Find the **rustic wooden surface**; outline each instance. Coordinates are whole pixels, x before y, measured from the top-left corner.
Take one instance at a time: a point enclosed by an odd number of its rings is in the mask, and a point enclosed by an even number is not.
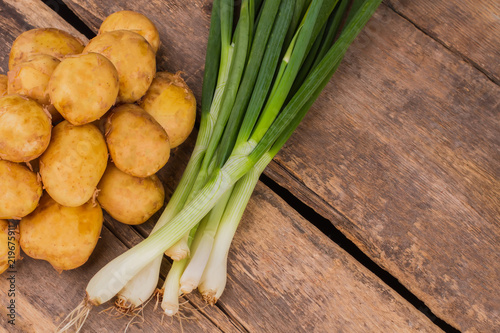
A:
[[[342,66],[301,127],[267,171],[268,175],[331,221],[377,263],[387,270],[430,307],[433,312],[452,325],[464,331],[488,331],[500,320],[498,291],[500,287],[498,218],[499,214],[499,102],[500,90],[498,86],[499,53],[498,3],[492,0],[474,1],[391,1],[382,6],[351,48]],[[186,68],[195,90],[199,93],[204,44],[198,31],[208,27],[207,1],[171,2],[167,3],[170,19],[137,3],[129,3],[128,7],[150,15],[166,34],[162,43],[175,54],[184,54],[180,67],[168,57],[160,66],[172,70]],[[67,4],[95,31],[103,18],[126,2],[109,5],[102,1],[68,0]]]
[[[500,2],[488,0],[475,0],[445,1],[423,0],[416,1],[406,0],[385,0],[389,6],[412,22],[425,33],[454,52],[460,54],[465,59],[500,85]]]
[[[498,7],[494,1],[419,1],[389,0],[378,11],[353,46],[335,77],[284,150],[265,173],[328,219],[377,263],[397,278],[444,320],[463,331],[490,332],[499,320],[499,217],[499,104],[498,69],[499,53]],[[232,254],[228,287],[218,307],[205,308],[197,295],[186,297],[187,314],[199,318],[195,324],[183,320],[184,330],[269,332],[286,330],[309,331],[316,324],[316,331],[381,331],[438,330],[415,309],[297,215],[264,186],[259,186],[236,240]],[[69,5],[94,32],[104,17],[119,9],[133,9],[148,15],[160,29],[163,45],[159,57],[159,68],[173,71],[182,70],[196,96],[200,97],[205,45],[210,10],[209,1],[179,1],[138,3],[122,1],[68,1]],[[39,1],[0,2],[0,51],[0,68],[5,72],[9,44],[20,32],[41,25],[71,29]],[[136,230],[122,227],[109,219],[107,225],[113,234],[106,232],[114,256],[141,239],[150,229],[151,221]],[[193,142],[192,137],[174,156],[160,176],[169,193],[174,188]],[[31,294],[40,305],[57,275],[48,268],[44,271],[42,287]],[[57,306],[67,311],[77,303],[79,297],[62,297]],[[107,261],[96,256],[83,270],[97,269]],[[319,286],[306,272],[318,272],[327,283]],[[156,328],[160,317],[149,313],[146,318],[148,325]],[[29,307],[34,314],[25,321],[27,327],[42,315]],[[314,257],[313,263],[296,256],[299,250]],[[27,258],[20,266],[35,267],[42,265]],[[100,326],[100,316],[93,316],[89,329]],[[120,329],[127,321],[123,320],[108,326]],[[26,286],[38,285],[36,280],[26,280]],[[264,227],[253,224],[264,219]],[[38,304],[29,297],[25,303]],[[165,325],[174,331],[180,327]],[[79,282],[84,290],[86,280]]]
[[[205,307],[197,294],[186,296],[181,313],[189,319],[162,322],[161,315],[152,312],[152,304],[145,308],[145,322],[130,327],[129,331],[174,332],[279,332],[284,330],[325,332],[345,330],[359,332],[369,331],[380,332],[417,331],[434,332],[439,330],[428,319],[304,219],[265,186],[259,185],[236,237],[230,259],[228,287],[217,307]],[[17,332],[52,332],[60,321],[82,298],[85,286],[90,277],[109,260],[141,240],[150,223],[139,229],[143,234],[137,233],[133,228],[119,224],[106,215],[106,222],[98,246],[86,265],[76,270],[57,274],[48,263],[27,258],[17,263]],[[0,68],[5,71],[8,51],[13,40],[20,32],[35,27],[55,26],[86,39],[39,1],[31,0],[18,1],[0,0],[0,13]],[[193,144],[191,139],[183,148],[176,150],[169,165],[159,174],[169,193],[172,190]],[[110,319],[105,315],[96,312],[106,307],[102,306],[92,313],[85,327],[86,332],[112,332],[123,331],[129,318]],[[6,309],[2,306],[0,324],[1,328],[13,331],[5,322]],[[2,299],[6,299],[7,282],[2,278],[0,285]]]
[[[498,221],[500,203],[499,134],[499,87],[480,71],[417,29],[409,22],[383,5],[353,45],[338,73],[299,130],[275,161],[271,168],[272,177],[329,219],[376,262],[387,270],[430,307],[436,315],[463,331],[490,331],[500,320],[499,304],[500,274],[499,258],[500,249]]]

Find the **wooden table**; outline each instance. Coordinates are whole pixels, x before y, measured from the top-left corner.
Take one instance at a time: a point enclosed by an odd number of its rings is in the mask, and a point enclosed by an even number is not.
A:
[[[443,330],[469,332],[500,332],[500,111],[500,4],[494,0],[385,0],[348,52],[345,60],[296,133],[266,171],[262,182],[258,184],[230,252],[227,289],[216,306],[208,308],[197,294],[184,296],[181,317],[165,318],[149,304],[144,311],[144,322],[131,326],[128,332],[437,332]],[[199,101],[210,12],[210,0],[127,1],[79,0],[45,0],[0,0],[0,72],[6,73],[9,47],[19,33],[35,27],[58,27],[88,40],[65,19],[82,29],[66,10],[65,4],[95,33],[105,16],[123,8],[145,13],[158,27],[163,42],[158,58],[159,70],[182,71]],[[52,332],[64,316],[82,300],[87,281],[104,264],[147,236],[158,216],[138,227],[123,226],[106,215],[102,237],[88,262],[78,269],[57,274],[48,263],[26,257],[18,263],[16,277],[16,327],[6,324],[7,280],[0,279],[0,330],[11,332]],[[160,175],[169,195],[174,190],[193,145],[195,134],[175,153]],[[87,332],[121,332],[129,319],[112,319],[98,312],[107,306],[93,310],[83,331]]]

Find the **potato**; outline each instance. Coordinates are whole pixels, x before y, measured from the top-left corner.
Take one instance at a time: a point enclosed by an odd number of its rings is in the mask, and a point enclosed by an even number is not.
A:
[[[100,54],[96,53],[88,53],[74,56],[66,57],[55,70],[50,80],[48,88],[51,102],[60,114],[73,125],[82,125],[98,119],[104,115],[114,104],[118,95],[119,85],[118,74],[114,66],[107,58]]]
[[[145,38],[149,43],[156,54],[160,44],[160,39],[158,31],[154,24],[145,16],[139,13],[131,11],[123,10],[114,13],[108,16],[102,23],[99,30],[99,34],[111,31],[122,30],[126,30],[136,32]]]
[[[147,177],[153,175],[167,163],[170,155],[170,146],[168,136],[164,129],[151,116],[138,106],[133,104],[125,104],[114,108],[110,114],[105,127],[106,133],[106,138],[111,158],[115,164],[120,170],[136,177]]]
[[[138,100],[145,94],[153,79],[156,71],[155,53],[147,41],[140,35],[131,31],[117,30],[103,33],[93,38],[85,48],[83,52],[94,52],[102,54],[112,62],[118,71],[119,81],[120,86],[117,101],[123,103],[132,103]]]
[[[34,159],[41,155],[47,147],[50,141],[52,127],[50,117],[44,110],[41,105],[34,101],[19,95],[8,95],[0,98],[0,158],[15,162],[26,162]]]
[[[17,231],[13,228],[9,229],[9,222],[5,220],[0,219],[0,275],[9,268],[9,266],[15,264],[12,260],[16,260],[20,259],[20,247],[17,239],[18,237]]]
[[[47,88],[51,75],[60,62],[57,58],[44,54],[36,54],[29,57],[25,62],[21,63],[8,72],[8,94],[20,94],[32,98],[40,104],[50,113],[51,119],[53,124],[57,123],[63,119],[62,117],[52,105],[50,105],[50,100]]]
[[[31,98],[43,105],[49,105],[50,101],[47,89],[50,78],[55,68],[59,65],[60,61],[56,58],[45,54],[38,54],[30,57],[24,62],[19,64],[8,72],[8,94],[20,94]]]
[[[0,160],[0,219],[19,219],[29,214],[35,209],[42,194],[42,185],[36,174],[23,165],[3,160]]]
[[[68,55],[72,55],[81,53],[84,47],[81,41],[64,31],[53,28],[41,28],[26,31],[19,35],[13,43],[9,57],[9,70],[11,70],[17,65],[25,61],[31,56],[35,54],[47,54],[60,59]]]
[[[155,174],[146,178],[135,177],[121,171],[110,162],[98,186],[99,191],[98,200],[102,207],[115,219],[123,223],[131,225],[137,225],[145,222],[156,212],[163,206],[165,195],[163,185]]]
[[[59,204],[46,193],[41,199],[39,205],[35,211],[22,219],[19,225],[20,229],[20,244],[24,252],[32,258],[46,260],[59,272],[76,268],[84,264],[92,253],[98,241],[103,222],[102,210],[98,204],[90,201],[78,207],[66,207]]]
[[[7,95],[8,91],[8,78],[6,75],[0,74],[0,97]]]
[[[39,160],[40,172],[45,189],[55,201],[62,205],[72,207],[80,206],[92,198],[98,183],[106,168],[108,153],[103,136],[97,127],[91,124],[75,126],[65,120],[54,127],[52,139],[48,148]]]
[[[166,131],[169,136],[171,148],[175,148],[185,141],[191,132],[194,126],[196,115],[196,101],[192,92],[181,77],[179,73],[175,75],[167,72],[158,72],[146,94],[140,103],[141,107],[158,121]]]

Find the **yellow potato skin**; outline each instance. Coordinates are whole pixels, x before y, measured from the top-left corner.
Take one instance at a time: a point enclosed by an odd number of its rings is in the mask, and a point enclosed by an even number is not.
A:
[[[175,148],[184,142],[191,133],[195,123],[196,115],[196,101],[194,95],[179,74],[174,74],[166,72],[158,72],[146,94],[140,103],[141,107],[158,121],[166,131],[169,136],[171,148]]]
[[[9,268],[9,259],[12,259],[12,253],[9,257],[9,252],[14,251],[14,259],[16,260],[20,259],[20,247],[17,238],[17,232],[15,232],[15,235],[9,234],[9,222],[5,220],[0,219],[0,275]]]
[[[18,94],[26,96],[33,99],[39,103],[39,104],[46,105],[50,104],[49,95],[47,89],[50,77],[60,62],[58,59],[49,55],[41,54],[30,56],[25,62],[21,63],[8,72],[8,94]]]
[[[14,162],[26,162],[34,159],[41,155],[47,147],[50,141],[52,125],[50,117],[44,110],[41,105],[34,101],[25,97],[18,95],[8,95],[0,98],[0,158]]]
[[[59,204],[46,193],[41,198],[39,205],[35,211],[22,219],[19,226],[20,230],[20,244],[24,252],[32,258],[46,260],[59,272],[76,268],[82,265],[86,262],[96,246],[101,231],[103,220],[102,210],[98,203],[89,202],[77,207],[66,207]]]
[[[62,205],[70,207],[80,206],[92,198],[98,183],[106,168],[108,157],[108,153],[103,135],[95,125],[89,124],[74,126],[65,120],[54,127],[52,139],[48,148],[39,160],[40,173],[44,187],[53,199]]]
[[[154,175],[144,178],[135,177],[121,171],[109,162],[108,166],[98,186],[99,191],[98,200],[101,205],[112,217],[120,222],[131,225],[136,225],[144,223],[146,221],[163,206],[165,194],[163,186],[158,177]]]
[[[0,74],[0,97],[7,95],[8,91],[8,79],[7,75]]]
[[[118,95],[119,85],[118,74],[114,66],[107,58],[100,54],[96,53],[88,53],[74,56],[66,57],[54,71],[50,79],[48,90],[51,102],[60,114],[73,125],[81,125],[89,123],[102,117],[114,104]]]
[[[99,30],[99,34],[111,31],[122,30],[128,30],[139,34],[145,38],[151,46],[154,52],[156,53],[160,44],[160,39],[158,31],[154,23],[142,14],[132,11],[123,10],[114,13],[108,16],[102,23]]]
[[[31,171],[26,167],[22,165],[0,159],[0,219],[20,219],[33,211],[36,207],[42,194],[42,185],[40,180],[35,173]]]
[[[132,103],[138,100],[145,94],[151,83],[155,75],[156,67],[155,53],[149,43],[140,35],[134,32],[123,30],[117,30],[103,33],[93,38],[85,48],[83,52],[93,52],[102,54],[112,62],[118,71],[119,81],[119,91],[117,101],[121,103]]]
[[[106,140],[111,158],[117,168],[124,172],[136,177],[147,177],[153,175],[166,164],[170,156],[170,146],[168,136],[166,132],[156,120],[137,105],[133,104],[124,104],[112,109],[105,126]]]
[[[73,36],[66,32],[55,28],[40,28],[26,31],[19,35],[13,43],[9,57],[9,70],[11,70],[17,65],[25,61],[31,56],[35,54],[46,54],[54,57],[60,59],[68,55],[80,54],[84,48],[82,42]]]

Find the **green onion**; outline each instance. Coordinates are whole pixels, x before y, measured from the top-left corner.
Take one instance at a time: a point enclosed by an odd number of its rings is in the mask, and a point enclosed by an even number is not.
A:
[[[186,179],[191,186],[181,187],[181,189],[187,196],[182,198],[184,204],[192,199],[206,179],[207,167],[203,168],[203,163],[217,120],[219,116],[231,67],[234,49],[234,44],[223,46],[222,51],[221,65],[219,75],[218,82],[208,117],[206,117],[206,122],[201,124],[198,136],[201,140],[198,139],[192,154],[190,161],[192,161],[193,168]],[[189,254],[189,249],[186,244],[188,233],[180,241],[171,248],[167,250],[166,254],[175,260],[179,260],[185,257]],[[180,204],[176,206],[176,212],[184,206]],[[154,231],[163,225],[156,223]],[[158,220],[166,223],[170,220],[164,219]],[[185,184],[179,184],[178,187]]]
[[[213,244],[208,261],[204,269],[199,283],[198,288],[203,297],[206,302],[212,305],[220,298],[226,284],[227,257],[231,243],[244,211],[261,174],[265,168],[273,158],[271,154],[265,154],[245,176],[237,182],[221,219]]]
[[[188,262],[188,257],[178,261],[174,261],[168,273],[163,286],[159,293],[162,295],[162,299],[161,306],[164,311],[166,315],[171,316],[175,315],[179,309],[179,303],[178,299],[182,294],[180,290],[180,279],[185,268]],[[195,234],[198,228],[193,228],[190,233],[188,239],[188,246],[190,246],[193,240]]]
[[[222,52],[223,58],[227,55],[231,60],[227,75],[227,79],[223,81],[224,88],[222,92],[220,103],[217,107],[218,111],[216,116],[211,118],[215,122],[211,127],[211,132],[208,144],[204,151],[204,157],[190,194],[188,201],[192,199],[200,188],[204,185],[210,173],[209,169],[212,158],[216,151],[219,141],[233,105],[244,68],[247,55],[249,39],[251,38],[252,32],[253,11],[253,0],[244,0],[240,12],[240,19],[237,25],[233,42],[229,45],[231,33],[232,18],[233,5],[232,1],[224,0],[221,7],[221,17],[232,17],[229,19],[221,22],[222,30]],[[189,249],[187,245],[187,234],[172,248],[165,253],[175,260],[181,260],[189,254]]]
[[[231,243],[244,211],[248,202],[261,174],[286,142],[293,132],[298,126],[309,109],[321,92],[323,88],[330,81],[328,76],[306,104],[302,108],[288,129],[279,137],[271,148],[255,165],[244,177],[237,182],[227,205],[223,216],[220,221],[213,247],[210,254],[209,260],[205,268],[200,282],[198,288],[204,300],[208,303],[213,305],[221,296],[226,284],[227,259]],[[332,69],[332,75],[340,64],[340,60]]]
[[[198,229],[195,238],[196,245],[192,247],[192,255],[186,268],[180,280],[180,289],[182,293],[188,293],[197,288],[212,249],[214,243],[214,239],[222,216],[226,208],[227,202],[231,196],[232,188],[230,188],[218,202],[206,217],[206,222],[203,227]]]
[[[179,298],[182,294],[180,291],[180,278],[185,268],[188,261],[188,257],[178,261],[174,261],[168,273],[163,285],[162,290],[162,299],[161,306],[165,314],[169,316],[173,316],[178,312],[179,308]]]
[[[323,0],[314,0],[311,4],[306,15],[304,23],[300,26],[296,41],[291,52],[287,52],[281,66],[284,67],[282,76],[280,76],[275,88],[271,94],[271,98],[269,99],[255,128],[250,138],[249,142],[259,142],[267,131],[278,113],[281,109],[305,56],[307,47],[310,41],[316,21],[323,3]],[[289,54],[289,60],[287,59]]]

